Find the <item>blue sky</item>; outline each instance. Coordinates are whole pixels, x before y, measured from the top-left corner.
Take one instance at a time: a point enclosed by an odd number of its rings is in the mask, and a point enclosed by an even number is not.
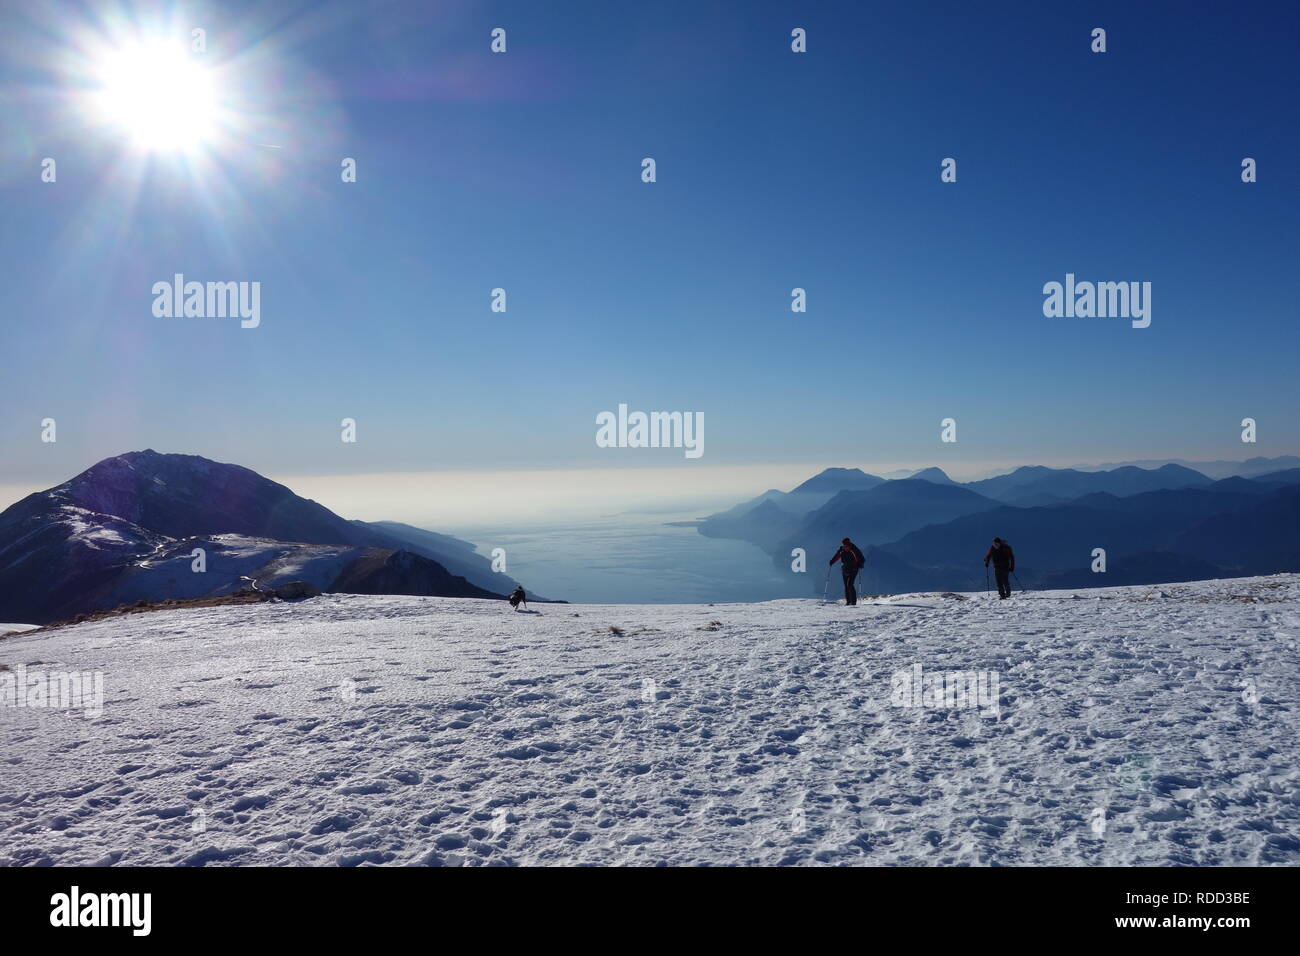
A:
[[[1154,457],[1241,458],[1300,450],[1296,364],[1300,191],[1296,51],[1300,14],[1294,4],[584,3],[123,4],[121,21],[207,30],[208,60],[238,94],[238,127],[203,155],[144,154],[77,111],[86,82],[68,51],[94,49],[103,30],[79,3],[5,7],[2,50],[0,350],[6,379],[0,483],[56,483],[105,456],[143,447],[198,453],[277,475],[377,474],[404,471],[853,464],[1065,463]],[[594,415],[618,406],[704,412],[707,453],[696,462],[675,451],[596,448]],[[1070,271],[1082,279],[1152,282],[1152,327],[1138,331],[1119,319],[1045,319],[1041,287]],[[154,317],[150,287],[179,271],[191,279],[260,281],[262,323]],[[957,418],[958,443],[939,443],[939,419]],[[1237,440],[1244,416],[1259,421],[1259,444]],[[790,52],[790,29],[807,28],[809,53]],[[358,420],[359,442],[339,442],[342,417]],[[1244,156],[1258,159],[1259,183],[1239,181]],[[508,53],[489,52],[491,28],[507,29]],[[508,313],[488,311],[493,287],[507,289]],[[957,158],[958,182],[939,182],[942,158]],[[358,182],[339,181],[343,156],[357,158]],[[58,443],[40,443],[42,418],[57,419]],[[1090,53],[1090,30],[1107,29],[1108,52]],[[640,182],[642,157],[657,159],[658,182]],[[808,313],[789,310],[794,286],[808,290]],[[40,182],[40,161],[57,159],[58,182]]]

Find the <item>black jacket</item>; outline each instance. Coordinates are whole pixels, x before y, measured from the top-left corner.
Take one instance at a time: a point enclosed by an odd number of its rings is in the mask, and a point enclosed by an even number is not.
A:
[[[990,547],[985,556],[984,563],[986,568],[991,560],[995,568],[1015,571],[1015,559],[1014,554],[1009,544],[1004,540],[999,548]]]
[[[843,558],[845,570],[860,569],[865,566],[865,557],[855,544],[841,546],[829,563],[832,565]]]

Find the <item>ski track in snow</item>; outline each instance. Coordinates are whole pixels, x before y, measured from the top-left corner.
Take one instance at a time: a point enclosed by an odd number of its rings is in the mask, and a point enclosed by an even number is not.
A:
[[[105,710],[99,718],[32,708],[0,709],[0,865],[488,865],[492,864],[1195,865],[1300,863],[1296,690],[1300,574],[1184,584],[1019,594],[1006,603],[978,595],[908,595],[851,608],[798,599],[746,605],[610,606],[534,604],[533,613],[511,613],[503,603],[463,599],[326,595],[309,601],[155,612],[0,640],[0,667],[104,672]],[[919,663],[928,671],[996,671],[1002,696],[996,720],[969,709],[903,708],[890,703],[890,675]]]

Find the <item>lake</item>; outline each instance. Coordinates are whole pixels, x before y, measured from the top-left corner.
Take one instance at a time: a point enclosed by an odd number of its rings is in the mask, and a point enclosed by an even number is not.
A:
[[[824,579],[820,561],[810,559],[809,580],[820,572],[815,588],[811,581],[804,587],[792,586],[788,575],[779,575],[766,554],[757,547],[744,542],[703,537],[693,526],[671,525],[675,521],[690,521],[701,516],[698,512],[677,514],[624,514],[584,519],[562,527],[553,526],[496,528],[481,526],[438,529],[476,544],[480,553],[488,556],[496,546],[506,549],[507,573],[522,582],[529,591],[551,598],[583,603],[716,603],[762,601],[778,598],[820,596]]]

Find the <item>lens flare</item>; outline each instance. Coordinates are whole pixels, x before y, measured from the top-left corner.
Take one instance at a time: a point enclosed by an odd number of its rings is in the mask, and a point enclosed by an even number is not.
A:
[[[98,89],[94,98],[95,109],[102,119],[127,135],[136,146],[148,151],[192,151],[211,143],[219,128],[219,103],[213,78],[199,56],[190,54],[182,43],[154,39],[106,52],[93,70]]]

